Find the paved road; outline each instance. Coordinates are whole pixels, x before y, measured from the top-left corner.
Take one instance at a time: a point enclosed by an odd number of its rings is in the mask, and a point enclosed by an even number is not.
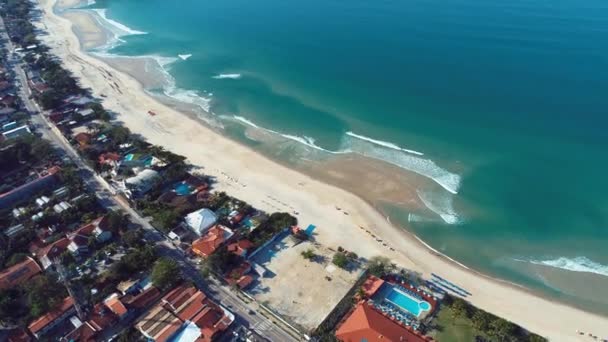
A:
[[[113,210],[120,209],[127,213],[134,222],[142,226],[146,231],[146,239],[160,247],[160,253],[177,261],[182,267],[182,271],[186,279],[191,280],[202,289],[214,300],[225,306],[235,314],[236,320],[235,325],[243,325],[254,329],[261,335],[272,341],[294,341],[298,340],[264,316],[258,313],[260,309],[256,303],[248,303],[240,299],[234,291],[213,281],[204,280],[197,268],[188,258],[183,251],[170,242],[164,235],[160,233],[135,211],[122,196],[116,194],[113,188],[87,165],[73,147],[53,124],[43,115],[44,111],[35,102],[30,99],[31,93],[21,59],[15,58],[12,62],[18,84],[19,94],[27,110],[31,113],[31,121],[42,135],[47,140],[62,153],[70,158],[80,170],[86,186],[91,193],[95,193],[102,205]],[[14,46],[3,29],[1,37],[6,43],[6,47],[9,52],[14,51]],[[4,22],[0,17],[0,28],[4,29]]]

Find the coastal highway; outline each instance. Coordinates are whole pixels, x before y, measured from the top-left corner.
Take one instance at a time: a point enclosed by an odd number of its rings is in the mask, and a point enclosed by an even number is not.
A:
[[[176,246],[160,233],[145,219],[136,212],[122,196],[118,195],[110,185],[90,168],[60,132],[45,116],[39,105],[30,99],[31,93],[21,59],[16,58],[9,58],[9,62],[14,70],[20,97],[26,108],[31,114],[31,122],[41,134],[43,138],[47,140],[62,154],[69,157],[81,171],[79,171],[88,189],[97,196],[99,201],[104,207],[114,210],[122,210],[130,216],[131,220],[145,229],[147,241],[156,244],[161,255],[172,258],[180,264],[185,279],[193,281],[197,286],[205,291],[212,299],[226,307],[235,314],[236,319],[233,326],[242,325],[254,330],[271,341],[297,341],[302,339],[282,325],[275,324],[271,319],[260,313],[262,309],[254,302],[245,302],[232,290],[216,281],[203,279],[198,269],[182,250]],[[4,28],[4,22],[0,16],[1,38],[10,54],[15,49]]]

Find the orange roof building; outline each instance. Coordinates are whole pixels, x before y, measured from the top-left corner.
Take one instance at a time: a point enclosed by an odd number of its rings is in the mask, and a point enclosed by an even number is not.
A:
[[[64,320],[75,312],[74,301],[73,297],[66,297],[58,306],[49,312],[29,324],[28,328],[32,334],[38,338],[56,326]]]
[[[206,234],[202,237],[196,240],[192,244],[192,251],[199,256],[206,257],[210,255],[225,242],[235,234],[230,229],[221,225],[216,225],[208,230]]]
[[[370,305],[365,302],[360,302],[345,320],[339,326],[335,334],[337,339],[343,342],[359,342],[363,341],[372,342],[426,342],[431,340],[431,339],[410,330],[380,313]]]
[[[25,260],[0,272],[0,290],[3,290],[15,287],[23,283],[34,276],[42,272],[41,268],[33,258],[27,257]]]
[[[80,145],[81,146],[85,146],[89,144],[92,138],[93,137],[89,134],[84,132],[82,132],[75,135],[74,138]]]
[[[124,318],[127,314],[128,310],[125,306],[121,301],[120,298],[117,293],[114,293],[104,300],[104,303],[108,309],[114,313],[114,314],[120,318]]]
[[[144,318],[140,320],[137,326],[144,336],[157,342],[162,342],[170,340],[179,332],[193,324],[195,331],[199,328],[198,342],[210,342],[217,333],[226,329],[234,320],[234,316],[229,312],[212,301],[202,292],[191,286],[181,285],[168,293]]]
[[[227,250],[231,252],[240,256],[246,257],[247,254],[249,250],[255,246],[250,240],[244,239],[243,239],[230,244],[227,246]]]
[[[367,298],[371,298],[385,282],[384,280],[372,275],[368,277],[362,285],[362,288]]]

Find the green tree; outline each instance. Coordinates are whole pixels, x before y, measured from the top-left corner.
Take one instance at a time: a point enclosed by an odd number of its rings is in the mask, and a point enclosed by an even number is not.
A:
[[[395,265],[391,261],[391,260],[386,257],[380,256],[375,256],[369,259],[368,266],[368,270],[370,274],[375,276],[380,277],[384,276],[390,273],[395,269]]]
[[[23,293],[17,289],[9,289],[0,291],[0,323],[9,324],[14,324],[20,317],[24,316],[27,312],[27,308],[23,305],[23,301],[21,300]]]
[[[337,266],[341,268],[346,268],[347,264],[348,266],[348,261],[349,261],[346,255],[342,252],[338,252],[336,253],[335,253],[332,259],[332,263]]]
[[[474,327],[478,330],[486,332],[489,328],[490,323],[492,320],[492,315],[491,315],[486,312],[482,310],[477,309],[472,316],[472,323]]]
[[[179,266],[175,260],[167,258],[160,258],[155,264],[152,270],[151,279],[154,285],[159,288],[165,290],[171,288],[178,283],[181,279],[181,274]]]
[[[8,260],[5,265],[5,267],[9,267],[17,264],[25,260],[28,256],[28,254],[26,253],[14,253],[16,254],[12,254]]]
[[[301,256],[302,255],[304,259],[311,260],[316,256],[313,250],[312,249],[308,249],[302,252],[301,251]]]
[[[490,324],[490,334],[495,337],[503,341],[508,341],[514,339],[517,331],[517,327],[512,323],[501,318],[495,318]]]
[[[450,310],[454,319],[468,316],[468,304],[463,300],[459,298],[453,298],[453,300],[450,306]]]
[[[122,234],[121,238],[123,242],[124,243],[129,247],[138,247],[143,245],[144,244],[143,237],[144,239],[144,234],[142,230],[140,229],[131,229]]]
[[[66,295],[66,291],[62,284],[58,282],[56,278],[44,275],[40,275],[31,279],[27,282],[25,287],[26,293],[26,298],[31,316],[37,317],[45,313],[50,309],[56,306]]]

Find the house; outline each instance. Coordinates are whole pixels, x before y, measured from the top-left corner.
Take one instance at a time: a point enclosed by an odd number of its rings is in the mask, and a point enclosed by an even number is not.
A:
[[[187,215],[185,219],[186,224],[193,230],[196,235],[201,236],[211,227],[217,222],[217,217],[215,213],[209,209],[203,208]]]
[[[122,319],[126,317],[128,313],[128,309],[125,306],[121,301],[119,296],[118,293],[114,293],[105,299],[104,302],[105,306],[120,319]]]
[[[81,227],[72,233],[68,234],[68,237],[71,241],[67,248],[75,255],[80,255],[88,253],[89,239],[93,236],[96,241],[101,243],[109,240],[112,236],[112,232],[107,227],[107,220],[105,217],[101,217]]]
[[[74,140],[82,147],[89,145],[92,139],[92,135],[85,132],[80,132],[74,136]]]
[[[13,330],[9,333],[7,338],[7,342],[29,342],[33,341],[33,339],[24,328],[18,328]],[[1,341],[1,336],[0,339]]]
[[[37,257],[40,263],[45,270],[52,266],[55,262],[64,252],[68,250],[68,246],[71,242],[71,240],[67,238],[61,238],[53,243],[41,249],[37,253]]]
[[[240,289],[244,289],[247,287],[255,280],[253,276],[249,274],[253,268],[250,262],[244,261],[237,267],[226,273],[224,278],[228,284],[233,285],[237,285]]]
[[[409,329],[396,321],[392,320],[378,311],[365,301],[361,301],[339,325],[335,335],[337,339],[343,342],[358,342],[362,341],[375,342],[426,342],[432,340],[424,336],[419,333]]]
[[[98,160],[99,164],[104,165],[109,165],[113,168],[117,167],[121,158],[119,154],[114,152],[106,152],[99,155]]]
[[[144,309],[148,307],[157,301],[161,297],[161,293],[159,289],[153,286],[152,286],[135,295],[129,294],[122,297],[121,300],[125,305],[129,309],[136,310],[140,310]]]
[[[17,237],[26,231],[26,227],[22,224],[20,224],[10,227],[4,231],[4,233],[9,239],[13,239]]]
[[[210,255],[218,248],[224,243],[231,238],[234,234],[230,229],[221,225],[216,225],[207,231],[207,233],[202,237],[196,240],[192,244],[192,251],[199,256],[206,257]]]
[[[27,326],[29,330],[36,338],[39,338],[47,332],[56,326],[61,323],[75,312],[74,301],[73,297],[66,297],[60,304],[49,312],[35,320]]]
[[[17,127],[2,133],[5,139],[13,139],[32,134],[31,130],[30,129],[27,125],[22,125],[24,126]]]
[[[220,332],[226,330],[235,319],[234,315],[227,310],[212,301],[202,292],[191,286],[181,285],[171,291],[136,324],[137,328],[150,340],[158,342],[164,342],[168,340],[210,342]]]
[[[25,260],[0,272],[0,290],[3,290],[13,288],[23,283],[38,274],[42,272],[41,268],[35,260],[27,256]]]
[[[9,207],[13,207],[23,201],[28,200],[30,196],[40,191],[48,188],[56,184],[59,178],[60,167],[55,166],[48,169],[46,175],[40,177],[16,188],[6,193],[0,194],[0,209],[4,209]]]
[[[97,303],[94,307],[89,316],[89,320],[83,323],[78,320],[72,319],[76,322],[74,329],[60,339],[60,341],[71,342],[98,342],[98,336],[104,331],[119,322],[117,318],[103,303]]]
[[[126,191],[128,196],[130,197],[133,195],[142,195],[149,191],[160,177],[159,172],[149,169],[144,169],[133,177],[126,179],[123,184],[123,187]]]
[[[249,250],[255,247],[255,245],[250,240],[246,239],[242,239],[230,244],[227,246],[227,250],[235,254],[246,258]]]
[[[0,103],[4,105],[6,107],[13,107],[17,99],[18,98],[14,95],[10,94],[3,96],[0,99]]]

